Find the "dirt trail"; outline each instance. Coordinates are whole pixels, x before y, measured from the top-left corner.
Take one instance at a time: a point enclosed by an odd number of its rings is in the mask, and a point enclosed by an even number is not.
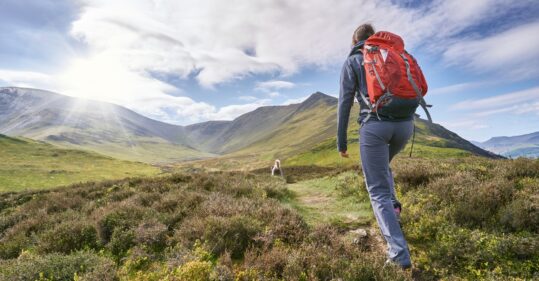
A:
[[[294,198],[289,202],[291,206],[297,209],[304,217],[309,224],[314,225],[322,223],[337,222],[342,225],[348,225],[352,228],[369,224],[372,219],[372,215],[370,209],[370,205],[363,203],[359,203],[350,198],[339,198],[335,191],[328,187],[321,185],[317,185],[315,181],[310,180],[286,185],[288,188],[294,194]]]

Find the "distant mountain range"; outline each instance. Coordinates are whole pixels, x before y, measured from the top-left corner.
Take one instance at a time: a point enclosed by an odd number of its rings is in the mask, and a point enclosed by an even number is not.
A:
[[[22,136],[33,139],[73,148],[82,148],[91,150],[118,158],[148,162],[172,161],[214,156],[212,154],[199,151],[189,146],[186,134],[183,127],[152,120],[123,107],[107,103],[78,99],[46,91],[20,88],[0,88],[0,133],[13,136]]]
[[[473,142],[478,146],[490,151],[504,156],[513,158],[520,157],[524,157],[539,158],[539,131],[532,133],[523,135],[515,136],[506,136],[494,137],[484,142]]]
[[[173,125],[150,119],[123,107],[107,103],[83,100],[41,90],[10,87],[0,89],[0,133],[13,136],[22,136],[55,144],[60,146],[90,150],[117,158],[154,163],[207,158],[219,155],[238,155],[255,154],[262,158],[285,157],[306,151],[336,135],[336,115],[337,99],[319,92],[313,94],[301,103],[282,106],[265,106],[240,116],[232,121],[212,121],[186,126]],[[429,124],[420,120],[425,123],[419,130],[416,140],[430,146],[461,149],[480,156],[495,157],[495,155],[482,149],[463,139],[454,133],[437,124]],[[351,116],[351,124],[355,123],[356,113]]]

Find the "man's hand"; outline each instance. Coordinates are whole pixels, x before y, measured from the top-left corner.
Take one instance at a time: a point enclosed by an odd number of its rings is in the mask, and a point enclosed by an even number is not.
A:
[[[345,158],[349,158],[349,156],[347,152],[348,151],[341,151],[339,152],[341,157]]]

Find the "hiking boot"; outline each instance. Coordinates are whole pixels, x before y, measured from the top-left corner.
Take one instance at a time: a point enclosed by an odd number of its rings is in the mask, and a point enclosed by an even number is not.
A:
[[[395,207],[394,210],[396,217],[398,222],[400,223],[400,219],[401,209],[400,207]]]

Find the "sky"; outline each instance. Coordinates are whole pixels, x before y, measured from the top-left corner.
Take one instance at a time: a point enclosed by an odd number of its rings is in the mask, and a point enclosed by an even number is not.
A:
[[[349,52],[353,30],[360,24],[370,22],[378,30],[392,31],[403,37],[407,50],[415,56],[421,66],[429,84],[426,100],[433,105],[431,112],[434,121],[470,140],[483,141],[495,136],[516,135],[539,131],[539,0],[455,0],[451,1],[327,0],[294,1],[280,0],[14,0],[0,0],[0,86],[17,86],[44,89],[71,96],[120,104],[151,118],[175,124],[185,125],[210,120],[229,120],[262,106],[287,104],[300,102],[316,91],[338,97],[340,70]]]

